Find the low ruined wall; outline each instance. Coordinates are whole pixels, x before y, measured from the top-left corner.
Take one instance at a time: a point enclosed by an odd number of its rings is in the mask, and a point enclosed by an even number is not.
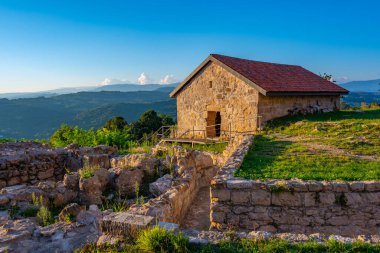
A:
[[[172,159],[177,175],[172,183],[172,186],[165,192],[156,198],[149,200],[145,205],[134,205],[127,213],[151,216],[155,217],[159,221],[169,222],[181,224],[186,215],[200,188],[204,187],[209,185],[211,180],[215,175],[218,169],[213,163],[211,156],[199,151],[187,151],[178,153],[178,149]]]
[[[62,180],[67,170],[74,171],[81,167],[84,160],[91,164],[101,164],[108,168],[111,155],[117,151],[111,147],[101,146],[90,148],[81,148],[74,146],[68,148],[52,149],[45,145],[40,143],[30,142],[17,142],[15,143],[8,143],[0,144],[0,189],[7,186],[16,185],[22,183],[31,184],[35,184],[42,180]]]
[[[220,229],[236,228],[247,230],[257,230],[273,232],[288,232],[309,234],[313,233],[338,234],[345,236],[354,236],[362,234],[380,234],[380,182],[328,182],[293,180],[270,180],[266,181],[241,179],[233,177],[233,172],[240,166],[244,156],[250,145],[252,137],[246,137],[229,160],[213,180],[211,186],[211,226]]]

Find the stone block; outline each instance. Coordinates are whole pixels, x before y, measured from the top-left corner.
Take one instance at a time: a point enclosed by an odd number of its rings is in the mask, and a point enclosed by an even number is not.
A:
[[[179,231],[179,227],[180,227],[179,225],[175,223],[164,222],[160,222],[159,221],[158,226],[165,229],[166,230],[171,231],[175,233]]]
[[[279,230],[277,228],[272,225],[262,225],[264,226],[260,226],[259,229],[261,231],[273,233],[275,233]]]
[[[229,226],[239,226],[240,215],[236,215],[233,213],[229,213],[226,215],[226,219],[225,223]],[[241,216],[244,217],[244,215]]]
[[[20,177],[13,177],[9,179],[8,180],[8,186],[10,186],[17,185],[21,183],[21,181]]]
[[[54,175],[54,168],[49,168],[48,170],[44,171],[39,171],[37,175],[38,179],[40,180],[49,179],[47,178],[52,178]]]
[[[308,181],[307,187],[308,185],[308,190],[312,192],[318,192],[323,190],[323,184],[321,182],[317,181],[310,181],[309,183]]]
[[[297,180],[292,180],[288,182],[289,185],[291,189],[292,189],[297,192],[304,192],[308,191],[308,186],[306,182],[305,181]]]
[[[252,181],[250,180],[238,179],[234,179],[236,180],[228,180],[227,183],[227,188],[232,189],[250,189],[252,186]]]
[[[272,194],[272,203],[273,205],[282,206],[302,206],[302,194],[300,193],[280,192],[281,193],[276,193]]]
[[[304,203],[305,207],[309,207],[317,205],[316,204],[316,198],[317,194],[314,192],[308,192],[304,193]]]
[[[250,219],[258,222],[259,221],[271,222],[274,220],[269,216],[268,212],[262,212],[258,213],[252,212],[248,214],[248,215]]]
[[[216,212],[212,211],[210,217],[212,222],[220,223],[224,223],[225,222],[226,214],[223,212]]]
[[[250,202],[251,196],[250,192],[244,191],[239,191],[235,190],[231,192],[231,199],[232,203],[236,204],[240,204],[244,203],[249,204]]]
[[[336,201],[336,198],[334,193],[330,192],[320,192],[319,195],[319,202],[323,205],[334,205]]]
[[[380,191],[380,182],[378,181],[369,181],[371,182],[366,182],[365,185],[365,190],[371,192],[376,191]]]
[[[337,226],[342,226],[347,225],[349,224],[349,220],[348,216],[334,216],[332,217],[326,222],[330,224],[330,225]]]
[[[325,192],[334,190],[333,189],[333,187],[331,182],[329,181],[323,181],[321,182],[323,186],[323,191]]]
[[[364,191],[365,187],[365,183],[364,182],[356,181],[354,182],[349,182],[350,189],[353,191]]]
[[[217,198],[219,202],[220,201],[230,201],[231,197],[231,193],[230,190],[226,189],[213,189],[212,188],[211,193],[212,198]]]
[[[252,184],[251,188],[254,190],[263,189],[267,188],[265,186],[265,183],[259,180],[252,180]]]
[[[346,193],[345,196],[347,200],[347,205],[350,206],[360,206],[366,203],[367,201],[367,199],[365,197],[366,194],[356,193],[348,192],[350,193]]]
[[[254,205],[262,205],[267,206],[271,204],[271,193],[267,191],[263,190],[254,190],[252,193],[251,203]]]
[[[367,199],[369,203],[373,204],[380,205],[380,192],[368,192],[370,193],[366,193]]]
[[[244,214],[248,213],[253,210],[253,209],[252,205],[251,207],[245,206],[234,206],[232,210],[234,212],[232,213],[239,214]]]
[[[334,182],[332,183],[333,191],[338,192],[348,192],[349,190],[348,184],[344,182]]]
[[[102,168],[109,169],[110,167],[110,162],[109,155],[107,154],[88,154],[83,156],[83,164],[87,164],[91,166],[96,165],[101,167]]]
[[[251,230],[257,230],[259,228],[260,224],[257,222],[249,219],[249,217],[241,217],[239,222],[239,226],[244,229]]]
[[[133,214],[126,212],[121,212],[117,213],[112,213],[105,216],[100,220],[99,225],[100,230],[105,233],[113,235],[122,235],[128,237],[132,237],[136,235],[140,230],[147,228],[155,224],[155,217]]]

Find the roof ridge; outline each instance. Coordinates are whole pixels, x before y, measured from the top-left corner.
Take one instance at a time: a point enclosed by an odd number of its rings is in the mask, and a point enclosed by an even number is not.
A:
[[[218,54],[211,54],[209,55],[213,57],[218,56],[225,57],[235,59],[247,61],[259,63],[269,64],[276,65],[286,66],[299,67],[304,69],[303,67],[299,65],[289,64],[278,63],[262,61],[253,60],[244,58],[230,56],[226,55]]]

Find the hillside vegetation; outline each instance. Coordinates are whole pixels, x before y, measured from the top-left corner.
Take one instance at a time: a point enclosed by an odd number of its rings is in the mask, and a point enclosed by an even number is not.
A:
[[[288,179],[293,178],[323,180],[365,180],[380,179],[380,109],[350,110],[306,116],[296,116],[275,120],[269,123],[261,134],[256,136],[253,144],[243,163],[242,167],[236,172],[236,176],[248,178],[270,179]]]
[[[100,92],[82,92],[46,98],[42,97],[38,98],[20,99],[11,100],[5,99],[0,99],[0,138],[15,138],[42,139],[47,138],[63,124],[74,125],[84,129],[94,128],[98,128],[105,124],[108,119],[117,116],[122,116],[129,122],[136,121],[143,112],[148,110],[153,109],[160,113],[164,113],[174,117],[176,116],[176,110],[175,101],[169,98],[169,92],[165,90],[163,91],[115,92],[110,91]]]
[[[142,113],[138,120],[132,123],[128,123],[122,116],[115,117],[107,121],[105,125],[97,129],[84,129],[77,126],[62,125],[49,139],[49,143],[54,147],[65,147],[71,144],[76,144],[80,146],[88,146],[105,145],[118,147],[119,152],[131,152],[130,148],[137,146],[143,146],[148,144],[141,140],[144,136],[146,138],[158,130],[161,126],[174,125],[174,121],[170,116],[163,114],[158,115],[156,111],[152,110],[145,111],[147,112]]]
[[[159,85],[110,85],[99,87],[92,90],[98,92],[80,92],[62,95],[57,95],[53,92],[74,92],[75,90],[66,89],[53,91],[49,93],[25,94],[30,98],[11,99],[0,99],[0,138],[10,138],[43,139],[47,138],[63,124],[74,125],[84,129],[99,128],[109,119],[116,116],[121,116],[129,122],[135,121],[145,111],[152,109],[170,116],[176,119],[176,104],[175,100],[169,98],[169,94],[172,90],[175,84],[165,86]],[[344,102],[352,106],[358,106],[361,102],[372,103],[380,103],[380,93],[360,92],[362,93],[351,93],[343,97]],[[137,90],[141,91],[127,92],[121,92],[116,90],[126,91]],[[41,96],[32,98],[28,96],[37,96]],[[147,89],[142,92],[141,89]],[[16,97],[21,94],[15,94]]]

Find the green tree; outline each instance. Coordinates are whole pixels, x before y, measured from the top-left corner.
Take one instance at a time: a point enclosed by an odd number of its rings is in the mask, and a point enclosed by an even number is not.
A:
[[[105,128],[111,131],[115,131],[119,130],[120,131],[124,130],[127,125],[128,127],[128,124],[126,120],[122,117],[118,116],[107,121],[103,128]]]
[[[132,124],[130,131],[133,139],[138,139],[142,138],[144,134],[149,134],[158,130],[162,125],[162,120],[153,109],[148,111],[144,112],[137,121]]]
[[[320,77],[324,78],[324,79],[334,83],[337,82],[332,78],[334,77],[330,74],[324,73],[325,74],[320,74],[319,73]]]
[[[130,129],[131,137],[136,140],[141,139],[144,135],[148,135],[158,130],[161,126],[166,125],[172,125],[174,124],[174,120],[169,116],[165,115],[157,115],[157,112],[153,110],[149,110],[149,111],[144,112],[136,122],[132,124]]]
[[[162,121],[162,125],[164,126],[175,125],[175,123],[172,117],[169,116],[165,114],[162,114],[158,117],[160,117]]]

